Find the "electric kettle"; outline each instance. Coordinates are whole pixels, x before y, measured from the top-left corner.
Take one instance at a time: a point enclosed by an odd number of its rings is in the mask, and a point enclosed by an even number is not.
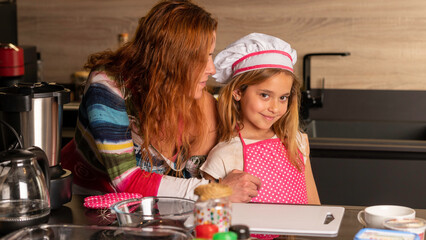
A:
[[[32,147],[25,149],[17,149],[4,151],[0,153],[0,234],[5,234],[24,227],[35,225],[47,222],[50,214],[49,177],[49,165],[47,155],[38,147]]]

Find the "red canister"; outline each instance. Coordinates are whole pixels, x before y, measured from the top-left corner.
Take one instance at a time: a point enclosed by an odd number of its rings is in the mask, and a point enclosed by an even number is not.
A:
[[[23,49],[14,45],[10,43],[8,44],[1,44],[0,47],[0,77],[10,77],[23,76],[24,74],[24,53]]]
[[[198,225],[195,227],[195,234],[196,238],[206,239],[209,240],[213,238],[213,235],[219,231],[219,229],[217,225],[209,223],[206,224]]]

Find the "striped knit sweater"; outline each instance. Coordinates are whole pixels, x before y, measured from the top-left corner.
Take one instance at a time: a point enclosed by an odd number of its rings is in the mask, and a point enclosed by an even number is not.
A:
[[[90,75],[87,83],[82,101],[80,105],[74,139],[61,150],[61,163],[63,167],[73,172],[74,178],[74,185],[80,193],[95,194],[110,192],[136,192],[146,196],[166,195],[180,197],[194,198],[192,191],[196,186],[206,183],[206,181],[197,179],[180,179],[162,175],[165,169],[163,160],[169,165],[174,164],[166,158],[156,159],[154,168],[140,159],[140,147],[142,140],[135,132],[132,122],[127,113],[123,95],[116,85],[114,80],[101,71],[93,71]]]

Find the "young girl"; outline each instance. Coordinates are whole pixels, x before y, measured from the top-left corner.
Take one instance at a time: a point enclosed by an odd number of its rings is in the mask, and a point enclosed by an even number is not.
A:
[[[262,182],[262,186],[257,196],[252,196],[252,202],[288,203],[293,204],[320,204],[318,195],[309,160],[309,146],[307,135],[302,133],[299,129],[299,112],[300,84],[293,73],[293,69],[297,56],[296,51],[286,42],[273,36],[257,33],[252,33],[235,42],[218,54],[214,61],[217,73],[213,76],[218,82],[227,83],[221,91],[218,101],[219,114],[220,118],[219,131],[220,143],[215,146],[209,154],[205,163],[201,168],[204,177],[217,180],[223,178],[234,169],[243,170],[260,178]]]

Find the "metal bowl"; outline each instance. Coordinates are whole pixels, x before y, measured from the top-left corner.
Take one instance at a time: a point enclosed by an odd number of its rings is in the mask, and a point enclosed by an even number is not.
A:
[[[195,201],[183,198],[167,197],[143,197],[145,198],[123,200],[116,203],[111,206],[112,212],[116,214],[119,225],[129,227],[138,227],[166,225],[181,228],[187,230],[193,228],[193,211],[195,207]]]
[[[47,239],[52,240],[60,240],[64,239],[77,240],[87,239],[108,240],[185,240],[193,239],[193,236],[188,233],[183,233],[174,229],[174,228],[163,226],[140,228],[135,228],[111,226],[92,226],[70,225],[54,225],[44,224],[42,225],[24,228],[9,234],[0,239],[1,240],[25,240],[29,239],[34,240],[43,240]]]

